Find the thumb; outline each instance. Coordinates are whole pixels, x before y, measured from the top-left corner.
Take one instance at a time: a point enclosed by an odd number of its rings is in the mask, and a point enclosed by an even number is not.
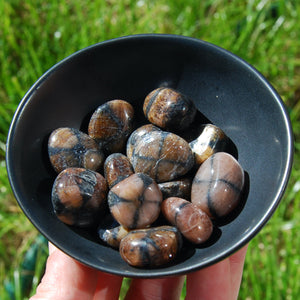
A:
[[[96,288],[97,280],[97,271],[81,264],[65,254],[49,243],[49,255],[46,266],[46,270],[41,282],[37,288],[36,293],[30,300],[37,300],[41,299],[45,300],[49,299],[64,300],[71,300],[80,299],[84,300],[93,299],[94,292]]]

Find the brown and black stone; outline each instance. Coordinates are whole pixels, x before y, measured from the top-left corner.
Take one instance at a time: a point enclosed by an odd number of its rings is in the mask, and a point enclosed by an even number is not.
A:
[[[148,175],[158,183],[170,181],[174,180],[186,174],[194,165],[194,156],[188,143],[184,139],[173,133],[162,131],[152,131],[143,135],[136,144],[133,154],[131,158],[131,162],[135,172],[142,172]]]
[[[48,153],[50,161],[53,167],[58,174],[63,170],[70,167],[80,167],[96,171],[100,169],[103,165],[104,159],[104,155],[96,142],[88,135],[84,133],[77,129],[73,128],[63,127],[64,128],[59,128],[53,131],[50,136],[48,142]]]
[[[144,114],[149,121],[155,125],[167,130],[182,130],[188,127],[193,121],[197,111],[195,106],[192,100],[186,96],[179,92],[171,88],[162,87],[152,91],[146,96],[143,107]]]
[[[107,185],[106,181],[102,175],[94,171],[81,168],[67,168],[60,173],[56,178],[52,188],[52,202],[55,214],[63,222],[69,225],[74,225],[80,227],[88,227],[94,225],[94,223],[99,221],[105,211],[105,203],[107,192]]]
[[[121,241],[119,250],[122,258],[129,264],[136,267],[155,267],[167,264],[175,259],[180,250],[182,241],[181,240],[181,235],[176,227],[166,225],[166,226],[155,227],[146,229],[134,230],[125,236]]]
[[[224,152],[217,152],[208,158],[199,168],[193,180],[191,194],[191,201],[208,214],[210,218],[215,219],[227,216],[230,213],[238,206],[244,186],[244,172],[241,166],[233,156]]]
[[[98,142],[101,148],[105,153],[107,155],[118,152],[123,152],[125,151],[127,139],[133,129],[134,115],[134,108],[129,102],[122,100],[117,99],[109,101],[98,107],[94,113],[93,113],[88,126],[88,134],[94,139]]]

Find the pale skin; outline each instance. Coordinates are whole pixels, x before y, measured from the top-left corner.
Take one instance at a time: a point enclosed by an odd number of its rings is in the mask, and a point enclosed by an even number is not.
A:
[[[208,267],[185,276],[169,277],[157,279],[133,279],[126,296],[126,300],[136,299],[143,300],[158,300],[162,299],[173,300],[179,299],[185,279],[187,280],[186,293],[186,299],[225,300],[232,300],[237,299],[240,287],[247,247],[247,245],[240,250],[217,264]],[[104,273],[81,264],[65,254],[51,244],[49,244],[49,256],[47,262],[45,274],[37,289],[36,294],[29,300],[55,300],[110,300],[119,299],[119,294],[123,278],[118,276]]]

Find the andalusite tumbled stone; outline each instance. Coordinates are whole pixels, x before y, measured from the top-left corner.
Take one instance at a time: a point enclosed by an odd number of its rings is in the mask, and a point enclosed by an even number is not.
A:
[[[127,177],[128,177],[134,173],[133,168],[128,157],[121,153],[113,153],[107,157],[104,163],[104,176],[106,179],[110,189],[111,188],[114,187],[113,186]]]
[[[187,128],[193,121],[197,111],[193,101],[189,98],[181,93],[171,88],[165,87],[161,87],[149,93],[146,97],[144,102],[143,107],[144,114],[149,121],[154,124],[164,129],[169,130],[179,129],[181,130]]]
[[[155,227],[146,229],[134,230],[127,234],[121,241],[119,250],[122,258],[130,265],[137,267],[155,267],[167,264],[175,259],[181,248],[181,235],[176,227],[166,225],[166,226]]]
[[[201,244],[207,241],[210,237],[213,231],[213,225],[211,220],[207,214],[203,211],[196,205],[184,199],[177,197],[171,197],[164,200],[161,208],[162,212],[165,217],[172,225],[176,226],[183,236],[188,240],[193,243],[197,244]]]
[[[194,156],[188,143],[182,138],[176,134],[164,131],[152,131],[143,135],[142,135],[136,145],[131,159],[131,163],[135,172],[142,172],[148,175],[159,183],[174,180],[186,174],[194,165]]]
[[[102,228],[98,230],[98,234],[101,240],[103,241],[110,246],[114,248],[119,248],[120,243],[123,238],[130,232],[129,230],[120,225],[120,226],[115,227],[106,229]]]
[[[59,173],[63,170],[70,167],[80,167],[97,171],[103,165],[104,159],[104,155],[98,145],[90,136],[79,130],[74,128],[63,127],[57,129],[52,132],[48,140],[48,152],[51,164],[57,173]]]
[[[92,138],[96,140],[107,155],[117,152],[121,152],[125,151],[127,139],[133,129],[134,115],[134,109],[132,105],[128,102],[120,99],[116,99],[107,102],[102,105],[98,107],[92,115],[88,127],[88,133]]]
[[[152,131],[161,131],[161,129],[156,126],[152,124],[147,124],[138,128],[132,132],[127,141],[126,152],[127,157],[130,159],[131,159],[133,154],[134,154],[135,148],[135,146],[139,141],[143,135]]]
[[[69,225],[73,225],[81,227],[87,227],[92,225],[101,218],[105,210],[106,197],[108,189],[105,178],[100,174],[94,171],[82,168],[68,168],[59,173],[54,182],[52,189],[52,202],[55,214],[63,222]]]
[[[187,178],[182,178],[184,179],[180,179],[172,181],[160,183],[158,185],[163,195],[163,199],[165,199],[171,197],[178,197],[186,199],[190,199],[192,180],[193,179]]]
[[[137,173],[128,177],[112,187],[108,194],[108,204],[111,213],[118,223],[126,228],[131,229],[145,228],[153,223],[158,218],[160,211],[160,207],[162,200],[162,194],[156,182],[152,178],[145,174],[141,173]]]
[[[199,166],[209,157],[213,154],[217,152],[221,152],[225,149],[228,142],[228,138],[225,134],[222,129],[212,124],[206,124],[201,127],[201,132],[197,138],[191,142],[189,144],[192,150],[195,155],[195,164]]]
[[[241,166],[233,156],[224,152],[218,152],[209,157],[199,168],[193,180],[191,194],[191,201],[198,206],[210,216],[210,218],[215,219],[226,216],[236,208],[240,200],[244,184],[244,172]]]

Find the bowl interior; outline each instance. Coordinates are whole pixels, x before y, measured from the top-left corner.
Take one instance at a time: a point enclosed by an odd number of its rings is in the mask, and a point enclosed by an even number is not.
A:
[[[224,258],[243,246],[258,232],[271,216],[276,208],[284,192],[290,172],[292,161],[292,136],[290,122],[280,98],[263,76],[247,63],[227,51],[203,41],[185,37],[168,35],[141,35],[121,38],[97,44],[77,52],[56,65],[40,78],[28,92],[21,102],[13,120],[7,142],[7,166],[9,178],[17,200],[24,212],[43,235],[62,250],[79,261],[103,271],[130,277],[153,277],[186,273],[207,266]],[[208,120],[221,128],[233,142],[237,150],[238,160],[246,172],[248,180],[247,196],[242,210],[232,221],[219,226],[217,237],[210,245],[187,248],[173,265],[152,269],[140,269],[131,267],[122,260],[118,252],[100,243],[90,231],[71,228],[61,223],[52,212],[51,197],[51,190],[55,175],[49,163],[47,152],[47,143],[50,133],[56,128],[66,126],[85,130],[88,117],[100,105],[109,100],[116,99],[123,99],[133,104],[137,115],[142,115],[142,104],[146,95],[152,90],[163,85],[173,87],[194,100],[198,109]]]

